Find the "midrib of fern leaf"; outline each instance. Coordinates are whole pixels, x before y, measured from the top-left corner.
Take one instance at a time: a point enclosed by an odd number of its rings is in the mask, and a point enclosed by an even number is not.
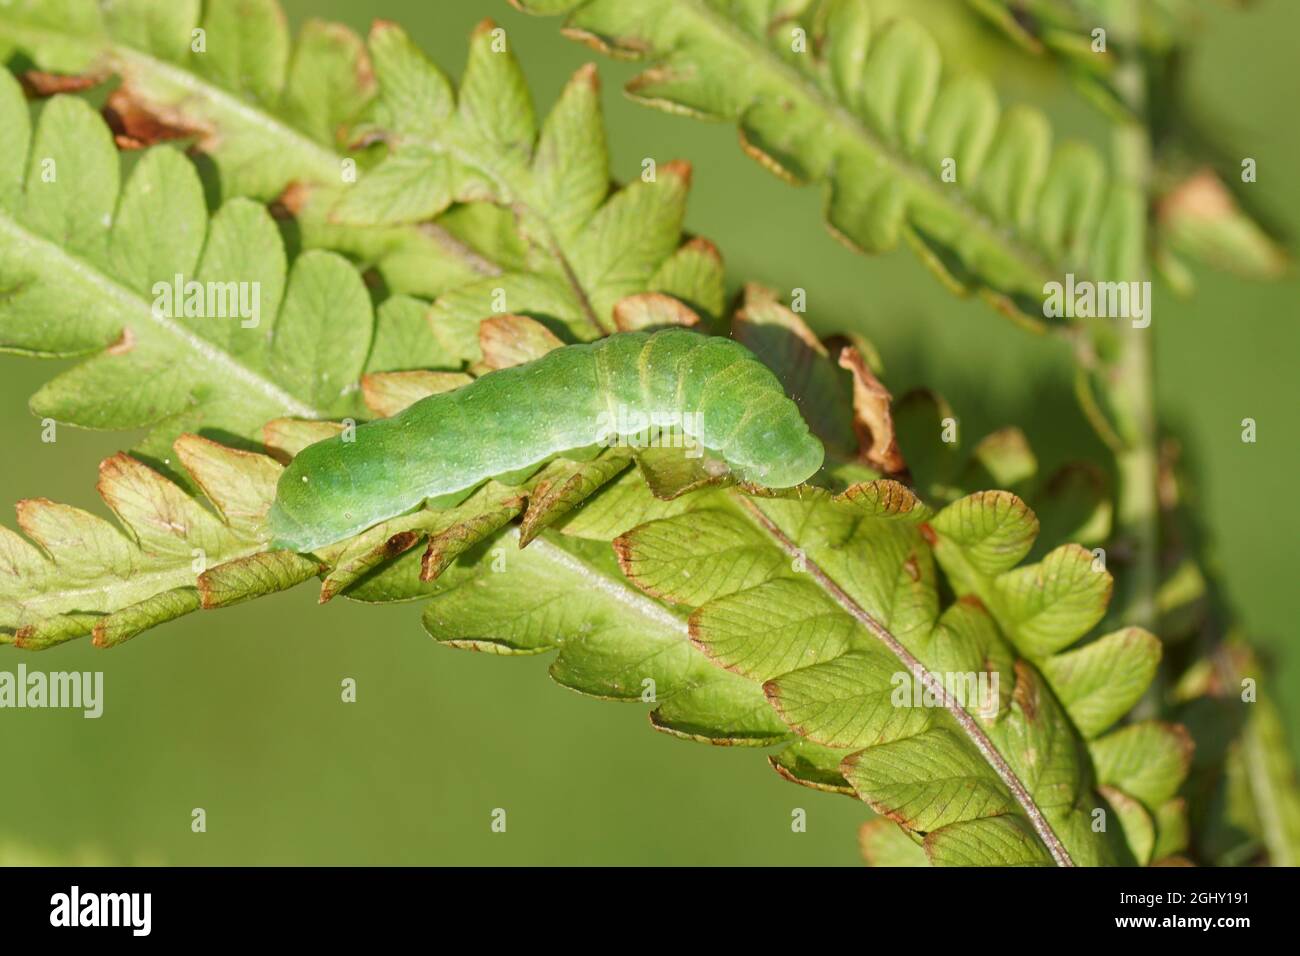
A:
[[[1150,685],[1161,656],[1161,641],[1139,627],[1122,628],[1077,647],[1077,642],[1103,618],[1111,593],[1112,579],[1092,553],[1074,544],[1057,547],[1033,564],[1021,565],[1039,531],[1037,521],[1020,500],[1004,492],[983,492],[967,496],[941,510],[927,526],[936,557],[957,595],[979,599],[1018,654],[1033,662],[1092,751],[1100,788],[1125,828],[1133,852],[1141,863],[1162,859],[1185,848],[1187,823],[1185,805],[1177,795],[1190,767],[1191,741],[1181,728],[1152,721],[1111,729],[1138,701]]]
[[[539,13],[568,13],[565,32],[619,55],[652,57],[653,65],[629,83],[628,94],[650,105],[739,122],[748,152],[789,179],[824,184],[827,219],[833,232],[864,252],[884,252],[905,237],[946,283],[960,292],[978,290],[1015,318],[1042,324],[1044,285],[1070,273],[1097,280],[1129,279],[1142,273],[1145,212],[1133,188],[1107,179],[1100,157],[1087,145],[1067,143],[1052,153],[1047,122],[1038,112],[1018,107],[1001,116],[991,85],[981,78],[940,78],[940,57],[932,38],[911,20],[871,25],[866,0],[814,0],[778,9],[764,0],[651,0],[633,5],[604,0],[553,3],[513,0],[519,7]],[[806,52],[792,52],[794,29],[806,30]],[[956,160],[956,182],[942,180],[943,160]]]
[[[952,501],[924,525],[923,531],[955,594],[985,607],[1013,649],[1037,668],[1079,734],[1097,752],[1098,792],[1104,797],[1106,815],[1117,817],[1138,863],[1161,861],[1187,848],[1188,815],[1184,798],[1176,794],[1187,775],[1191,743],[1181,729],[1153,722],[1142,723],[1140,732],[1113,727],[1149,689],[1161,657],[1161,641],[1141,628],[1127,627],[1078,643],[1104,616],[1113,584],[1101,558],[1075,544],[1052,547],[1033,563],[1021,564],[1041,537],[1038,519],[1016,495],[1000,491],[971,493]],[[936,402],[905,401],[900,443],[925,487],[951,487],[954,482],[969,487],[969,478],[991,474],[1000,484],[1028,485],[1036,465],[1023,437],[1004,430],[979,442],[961,480],[951,448],[938,441],[940,410]],[[1058,474],[1035,493],[1050,526],[1060,531],[1094,527],[1096,541],[1106,537],[1095,518],[1109,510],[1089,481],[1071,484],[1068,471]],[[1114,755],[1140,749],[1140,760],[1116,760]]]
[[[1142,723],[1140,732],[1112,729],[1149,689],[1162,654],[1161,641],[1139,627],[1125,627],[1078,644],[1105,614],[1113,583],[1100,558],[1073,543],[1041,551],[1034,539],[1062,540],[1061,532],[1091,529],[1092,541],[1104,540],[1108,504],[1086,474],[1064,469],[1031,493],[1053,534],[1040,534],[1039,521],[1019,497],[1004,491],[971,493],[949,503],[922,527],[951,588],[962,600],[977,601],[986,608],[1011,646],[1039,671],[1081,738],[1097,749],[1098,791],[1104,798],[1106,815],[1118,817],[1131,851],[1140,864],[1165,860],[1187,848],[1189,824],[1186,801],[1178,793],[1187,775],[1191,743],[1181,729],[1153,722]],[[992,481],[1003,487],[1029,486],[1037,465],[1023,437],[1012,431],[995,432],[977,444],[965,469],[959,468],[952,447],[938,440],[940,418],[947,414],[933,398],[919,402],[910,396],[896,415],[903,433],[899,439],[921,487],[948,488]],[[878,855],[876,830],[864,833],[864,853]],[[1141,758],[1117,760],[1114,755],[1139,750]],[[1038,561],[1020,563],[1030,554],[1043,551]]]
[[[342,25],[309,19],[293,45],[278,0],[206,0],[200,17],[200,3],[121,2],[107,15],[95,0],[21,0],[0,8],[0,45],[11,44],[43,70],[73,75],[114,73],[122,82],[107,104],[122,126],[123,143],[171,137],[190,139],[213,161],[217,182],[211,185],[224,197],[245,196],[264,202],[280,198],[297,219],[303,243],[309,248],[332,248],[375,266],[392,291],[431,297],[481,275],[498,273],[499,266],[437,224],[340,229],[327,221],[328,208],[354,162],[364,172],[370,157],[350,151],[345,137],[363,118],[377,90],[364,42]],[[205,30],[203,52],[191,51],[195,29]],[[316,188],[325,188],[325,196],[313,197]]]

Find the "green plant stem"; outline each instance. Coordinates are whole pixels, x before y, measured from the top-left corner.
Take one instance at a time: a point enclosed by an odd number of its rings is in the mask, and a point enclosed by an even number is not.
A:
[[[1118,538],[1124,546],[1127,571],[1124,577],[1120,607],[1126,624],[1152,629],[1156,622],[1156,594],[1158,587],[1158,524],[1156,424],[1152,388],[1151,330],[1136,329],[1124,336],[1121,355],[1110,377],[1113,387],[1112,400],[1126,445],[1115,457],[1119,484],[1116,514]]]
[[[1158,493],[1157,426],[1154,395],[1153,326],[1136,329],[1128,322],[1119,331],[1119,355],[1103,376],[1123,444],[1116,457],[1118,492],[1116,507],[1117,537],[1125,553],[1127,572],[1123,577],[1120,609],[1125,623],[1150,629],[1156,624],[1156,594],[1158,587]],[[1111,29],[1123,57],[1114,81],[1133,109],[1134,119],[1119,123],[1113,134],[1116,173],[1141,191],[1145,205],[1149,195],[1152,166],[1150,137],[1146,122],[1147,85],[1138,43],[1140,12],[1137,5],[1119,4]],[[1148,279],[1144,253],[1142,274],[1130,277],[1142,282]]]

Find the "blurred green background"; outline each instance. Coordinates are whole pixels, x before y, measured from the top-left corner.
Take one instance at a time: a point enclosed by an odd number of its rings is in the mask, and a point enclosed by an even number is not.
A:
[[[183,619],[108,653],[79,642],[40,655],[0,652],[0,668],[104,670],[107,711],[99,721],[62,711],[0,711],[0,757],[7,809],[0,821],[0,861],[17,846],[41,858],[192,864],[854,864],[856,825],[870,815],[862,804],[794,787],[770,772],[760,752],[684,743],[650,731],[643,708],[582,699],[547,680],[545,659],[502,659],[440,648],[422,634],[418,606],[364,607],[341,601],[317,608],[312,587],[247,605]],[[595,57],[602,71],[614,176],[632,179],[643,157],[690,159],[696,171],[687,227],[720,245],[733,287],[746,280],[808,291],[809,318],[819,331],[858,329],[878,344],[893,393],[924,383],[947,395],[971,438],[1006,423],[1024,427],[1046,470],[1069,458],[1103,459],[1071,397],[1068,358],[1058,344],[1023,333],[979,304],[951,299],[907,251],[869,260],[840,247],[821,227],[819,195],[784,185],[740,154],[734,129],[656,113],[623,100],[619,88],[633,72],[559,36],[558,21],[527,18],[498,0],[286,0],[294,24],[310,16],[341,20],[362,31],[374,16],[401,21],[442,67],[459,73],[470,28],[489,14],[506,28],[544,110],[574,69]],[[1300,741],[1300,648],[1296,648],[1295,588],[1300,512],[1290,502],[1296,472],[1300,281],[1261,286],[1203,271],[1197,298],[1183,303],[1158,286],[1155,312],[1161,416],[1184,437],[1199,467],[1203,516],[1215,538],[1230,594],[1257,644],[1279,652],[1264,677]],[[1208,4],[1204,35],[1191,64],[1194,104],[1225,144],[1258,160],[1260,201],[1292,232],[1300,230],[1295,52],[1300,6],[1273,0],[1239,13]],[[44,444],[25,400],[58,366],[0,356],[1,500],[44,496],[107,513],[93,493],[94,463],[131,439],[62,428],[57,444]],[[903,3],[942,39],[951,64],[993,73],[1009,98],[1048,108],[1059,132],[1103,141],[1101,121],[1059,77],[972,22],[956,0]],[[492,834],[489,815],[499,806],[508,812],[508,832]],[[340,703],[340,680],[357,679],[358,703]],[[1258,444],[1240,442],[1243,417],[1258,421]],[[791,833],[791,810],[808,810],[807,833]],[[194,807],[207,810],[208,833],[189,830]]]

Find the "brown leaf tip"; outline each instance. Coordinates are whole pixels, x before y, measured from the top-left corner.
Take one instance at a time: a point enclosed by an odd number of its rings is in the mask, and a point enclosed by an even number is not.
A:
[[[634,563],[633,550],[634,544],[631,536],[632,532],[628,532],[614,539],[611,544],[613,550],[621,571],[629,578],[634,578]]]
[[[698,252],[715,263],[721,265],[723,261],[720,251],[714,243],[705,237],[693,236],[681,248]]]
[[[690,188],[693,175],[693,168],[691,162],[684,160],[672,160],[660,166],[660,172],[670,177],[679,179],[684,187]]]
[[[1214,220],[1232,215],[1235,210],[1235,203],[1227,189],[1213,170],[1206,168],[1198,171],[1180,183],[1157,202],[1157,216],[1163,223],[1183,215],[1193,219]]]
[[[1013,702],[1023,710],[1026,721],[1033,722],[1037,715],[1039,708],[1039,688],[1029,664],[1022,659],[1017,659],[1014,664],[1015,678],[1015,686],[1013,692]]]
[[[136,338],[131,326],[124,326],[117,340],[110,345],[106,350],[108,355],[123,355],[129,353],[134,347],[136,343]]]
[[[600,92],[600,78],[598,68],[594,62],[587,62],[580,66],[572,75],[571,82],[577,86],[585,86],[593,92]]]
[[[399,24],[394,21],[384,18],[377,18],[372,21],[369,34],[373,37],[384,33],[396,31],[401,32],[402,28]]]
[[[163,142],[199,136],[210,136],[213,130],[198,125],[175,109],[162,108],[140,97],[132,87],[124,84],[109,96],[103,108],[103,116],[113,132],[116,144],[123,150],[139,150]]]
[[[100,461],[98,468],[98,475],[95,488],[100,497],[111,505],[116,496],[114,492],[113,485],[134,470],[146,467],[122,451]]]
[[[105,79],[106,73],[93,71],[85,74],[64,74],[34,70],[28,70],[17,76],[26,96],[33,98],[41,98],[63,93],[75,93],[89,89],[97,85]]]
[[[271,202],[270,208],[274,218],[281,220],[298,217],[310,198],[313,189],[307,184],[295,181],[288,184],[277,198]]]

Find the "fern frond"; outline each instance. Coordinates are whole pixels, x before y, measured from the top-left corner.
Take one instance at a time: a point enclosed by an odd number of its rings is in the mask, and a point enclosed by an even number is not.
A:
[[[630,97],[656,107],[739,123],[746,151],[783,177],[824,187],[826,223],[837,236],[866,253],[886,252],[905,239],[946,284],[960,293],[976,291],[1019,320],[1042,326],[1044,285],[1072,273],[1095,280],[1129,279],[1142,273],[1146,212],[1137,190],[1108,176],[1096,151],[1081,143],[1064,143],[1053,151],[1047,119],[1031,108],[1002,109],[989,82],[978,76],[943,77],[939,50],[930,36],[912,20],[872,24],[866,0],[814,0],[778,6],[759,0],[651,0],[636,4],[597,0],[558,3],[515,0],[517,7],[539,13],[568,13],[564,32],[618,56],[649,57],[652,64],[626,86]]]
[[[343,426],[320,420],[369,411],[382,416],[467,376],[526,360],[564,342],[661,324],[717,325],[723,302],[717,253],[700,240],[681,245],[681,217],[688,170],[677,163],[610,195],[593,72],[581,70],[539,130],[516,64],[487,23],[478,29],[459,91],[411,45],[398,28],[380,23],[371,35],[371,57],[381,87],[372,130],[389,144],[388,156],[350,188],[304,190],[341,230],[407,228],[437,214],[450,235],[483,239],[503,273],[439,297],[429,337],[420,301],[399,296],[385,302],[375,325],[356,271],[327,252],[302,255],[287,276],[279,239],[263,208],[233,199],[209,222],[194,169],[174,150],[158,147],[142,159],[118,202],[112,147],[87,105],[56,97],[28,149],[27,108],[12,81],[0,87],[0,124],[31,158],[0,167],[1,327],[26,352],[105,352],[47,391],[50,413],[123,428],[122,422],[156,426],[148,445],[159,459],[173,454],[211,507],[132,458],[110,458],[101,475],[101,491],[121,530],[84,512],[37,500],[20,505],[20,530],[0,534],[0,640],[35,649],[89,634],[106,647],[200,607],[220,607],[321,578],[321,599],[423,600],[425,628],[440,642],[502,654],[556,653],[551,673],[561,683],[591,696],[654,703],[651,722],[665,733],[727,745],[785,744],[771,760],[786,778],[825,791],[856,795],[900,825],[862,836],[874,858],[938,863],[1132,863],[1162,858],[1182,846],[1173,790],[1186,770],[1186,737],[1171,725],[1139,723],[1106,733],[1146,685],[1153,637],[1132,630],[1071,647],[1101,619],[1110,575],[1079,567],[1079,549],[1057,548],[1035,565],[1015,567],[1032,549],[1038,522],[1019,497],[987,492],[953,501],[936,512],[902,484],[881,476],[904,468],[893,410],[859,346],[829,348],[766,294],[750,289],[734,333],[757,346],[832,451],[828,487],[765,495],[651,453],[557,462],[520,487],[489,483],[460,506],[402,516],[311,556],[268,550],[264,519],[282,462]],[[1049,165],[1039,122],[1024,114],[1002,124],[996,144],[989,114],[966,129],[944,106],[988,106],[977,88],[947,86],[933,104],[937,76],[925,39],[909,25],[892,26],[865,55],[862,42],[806,65],[776,53],[761,21],[739,30],[704,2],[678,4],[708,43],[646,80],[641,91],[690,100],[698,91],[688,68],[740,70],[742,94],[779,91],[740,113],[750,143],[784,168],[830,184],[833,223],[870,248],[886,248],[903,234],[1005,306],[1031,298],[1056,261],[1106,269],[1132,253],[1123,191],[1103,184],[1094,156],[1064,151]],[[143,291],[175,273],[242,279],[256,274],[277,292],[267,337],[213,339],[214,329],[159,321]],[[982,172],[953,195],[924,164],[943,134]],[[1015,483],[1028,475],[1022,451],[1012,442],[990,442],[976,459],[990,473]],[[949,675],[997,677],[992,711],[977,714],[941,682]],[[230,388],[208,361],[276,386],[294,401],[262,404]],[[110,289],[113,311],[88,318],[49,300],[59,282],[85,300]],[[72,165],[66,193],[32,178],[45,156]],[[936,699],[894,706],[900,676]],[[211,440],[224,432],[249,440],[259,432],[268,455]],[[247,96],[274,98],[274,82],[256,70]],[[808,118],[835,131],[829,141],[806,136]],[[823,5],[860,27],[854,3]],[[790,103],[787,120],[763,112],[762,102]],[[192,4],[170,8],[173,25],[192,21]],[[961,599],[944,607],[940,570]],[[862,84],[856,56],[880,83]]]
[[[1153,225],[1154,263],[1178,292],[1189,292],[1195,282],[1179,257],[1185,256],[1210,267],[1223,268],[1247,278],[1276,279],[1288,268],[1291,259],[1281,244],[1282,232],[1258,209],[1246,209],[1245,195],[1234,195],[1228,184],[1239,160],[1234,154],[1216,147],[1186,107],[1185,52],[1195,32],[1196,18],[1192,5],[1180,0],[1143,4],[1138,12],[1138,42],[1159,94],[1155,102],[1137,111],[1113,81],[1115,69],[1114,45],[1132,41],[1109,33],[1114,9],[1106,0],[1070,4],[1047,0],[968,0],[969,5],[1032,53],[1052,56],[1064,67],[1082,92],[1120,123],[1146,120],[1152,129],[1156,168]]]
[[[468,360],[477,360],[476,329],[482,316],[503,311],[533,316],[567,340],[591,338],[641,320],[615,316],[614,305],[639,292],[669,293],[712,320],[721,313],[723,288],[717,251],[698,241],[680,247],[680,230],[691,170],[685,163],[665,163],[651,176],[611,193],[595,69],[584,67],[573,76],[549,117],[538,127],[523,75],[500,30],[486,20],[475,31],[459,92],[393,23],[377,23],[370,35],[371,56],[381,85],[375,121],[390,145],[390,154],[370,175],[342,195],[332,213],[335,221],[366,226],[423,221],[463,199],[488,200],[512,211],[526,244],[522,265],[441,296],[431,317],[440,340]]]
[[[37,547],[5,528],[0,531],[0,626],[20,648],[41,649],[92,633],[98,646],[113,646],[150,627],[198,609],[201,603],[196,581],[207,567],[264,551],[260,527],[264,503],[273,497],[279,466],[265,457],[238,451],[188,435],[177,442],[176,453],[196,482],[209,491],[215,514],[176,485],[129,456],[120,454],[101,463],[97,491],[119,520],[121,529],[82,510],[44,500],[23,501],[18,507],[18,526]],[[305,560],[309,577],[316,566]]]
[[[1037,536],[1037,522],[1019,501],[1004,493],[978,493],[942,509],[930,524],[935,556],[958,596],[974,596],[990,613],[1017,652],[1036,664],[1078,731],[1090,742],[1099,781],[1127,830],[1156,833],[1156,820],[1177,833],[1187,832],[1185,808],[1175,796],[1190,767],[1192,744],[1185,731],[1154,723],[1130,725],[1108,734],[1104,733],[1136,704],[1153,681],[1161,655],[1161,641],[1141,628],[1129,627],[1100,637],[1074,650],[1067,650],[1103,619],[1112,583],[1101,558],[1075,544],[1058,547],[1036,563],[1018,566]],[[1132,843],[1142,862],[1151,862],[1156,840]],[[1162,849],[1183,850],[1182,844],[1161,834]]]

